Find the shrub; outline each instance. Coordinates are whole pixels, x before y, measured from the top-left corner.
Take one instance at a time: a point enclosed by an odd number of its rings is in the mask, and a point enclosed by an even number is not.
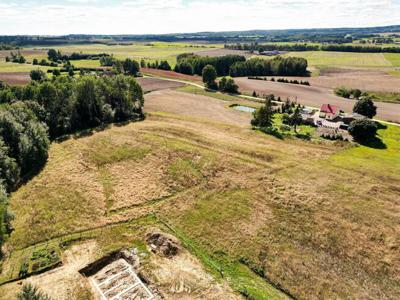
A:
[[[236,94],[234,93],[238,93],[238,87],[232,78],[228,78],[224,77],[220,80],[218,87],[218,89],[224,92]]]
[[[353,112],[360,114],[369,118],[373,118],[376,114],[377,108],[374,104],[372,100],[370,98],[366,97],[356,102],[355,106],[354,104]]]
[[[38,69],[36,70],[32,70],[30,73],[30,78],[35,81],[41,81],[45,78],[45,74],[42,70]]]
[[[367,119],[361,119],[359,120],[355,120],[350,123],[348,130],[349,133],[353,136],[354,140],[359,141],[357,142],[364,143],[370,141],[374,139],[376,135],[378,127],[375,121],[374,121]]]
[[[25,284],[22,288],[22,290],[17,295],[17,300],[51,300],[51,298],[47,295],[41,291],[37,288],[30,284]]]

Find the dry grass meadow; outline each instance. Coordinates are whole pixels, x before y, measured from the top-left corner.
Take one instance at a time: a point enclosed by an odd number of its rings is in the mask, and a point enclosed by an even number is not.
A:
[[[359,299],[395,299],[400,297],[400,217],[400,142],[400,128],[391,126],[378,132],[387,149],[381,149],[287,138],[282,140],[252,130],[240,118],[249,118],[246,113],[229,111],[224,101],[209,97],[166,90],[147,94],[146,110],[151,111],[145,121],[118,126],[79,135],[52,144],[48,163],[38,175],[11,196],[11,209],[15,212],[14,231],[7,243],[8,255],[3,266],[2,279],[8,279],[20,267],[21,257],[35,245],[50,244],[75,244],[79,241],[94,240],[97,244],[96,257],[125,245],[143,245],[144,230],[151,225],[173,233],[218,284],[229,285],[233,292],[219,299],[241,295],[261,299],[283,299],[288,294],[295,298],[308,299],[352,298]],[[9,295],[15,284],[0,285],[0,295]],[[75,299],[87,299],[80,286],[73,289]],[[167,284],[161,268],[153,277]],[[212,298],[212,293],[204,293],[205,286],[196,289],[205,298]],[[182,110],[185,97],[191,105]],[[225,109],[226,118],[219,118]],[[216,114],[207,109],[211,106]]]

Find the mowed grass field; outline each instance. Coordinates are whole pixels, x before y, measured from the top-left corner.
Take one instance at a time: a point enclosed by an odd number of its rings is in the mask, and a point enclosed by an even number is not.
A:
[[[391,62],[392,65],[396,67],[400,67],[400,54],[398,53],[385,53],[384,55],[387,60]]]
[[[400,297],[400,258],[398,254],[400,246],[400,191],[398,184],[400,177],[400,128],[392,126],[378,131],[384,147],[372,148],[327,142],[308,142],[290,138],[282,140],[243,127],[171,113],[153,112],[145,121],[111,128],[52,144],[48,163],[41,173],[11,195],[11,208],[15,212],[14,231],[7,243],[7,249],[23,251],[34,244],[69,239],[71,234],[126,224],[134,224],[138,220],[150,218],[152,226],[157,226],[176,235],[216,279],[228,283],[237,293],[258,299],[279,299],[285,296],[274,287],[279,287],[298,299],[366,298],[395,299]],[[115,231],[102,237],[102,247],[111,249],[134,242],[126,230]],[[4,272],[20,268],[12,258],[5,261]],[[138,240],[143,239],[138,231],[134,236]]]
[[[391,67],[395,66],[392,62],[392,58],[390,61],[386,55],[387,54],[379,53],[360,53],[340,52],[318,51],[306,51],[304,52],[291,52],[284,55],[287,56],[302,57],[308,60],[309,66],[322,68],[329,67],[336,67],[359,68],[380,68]],[[398,59],[400,58],[400,54],[393,54],[392,57]]]
[[[119,59],[132,58],[138,60],[144,59],[152,62],[156,60],[167,60],[173,67],[176,62],[176,56],[182,53],[203,51],[209,49],[220,48],[224,46],[220,44],[200,44],[178,43],[156,42],[150,42],[148,43],[134,43],[131,45],[111,45],[99,44],[77,45],[66,45],[51,47],[57,49],[64,53],[74,53],[72,52],[94,54],[105,53],[112,54]]]

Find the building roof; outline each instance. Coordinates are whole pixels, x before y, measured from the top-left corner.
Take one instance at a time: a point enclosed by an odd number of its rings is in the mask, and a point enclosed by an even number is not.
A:
[[[328,114],[332,114],[334,115],[340,112],[340,108],[338,106],[327,104],[323,104],[320,110],[322,112]]]

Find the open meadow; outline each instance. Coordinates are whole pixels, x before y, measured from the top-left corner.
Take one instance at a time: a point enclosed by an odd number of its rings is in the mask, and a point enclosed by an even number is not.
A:
[[[253,299],[284,299],[288,297],[307,299],[358,298],[395,299],[400,297],[400,258],[398,254],[400,246],[400,191],[397,184],[400,179],[400,127],[389,126],[378,131],[382,146],[377,148],[325,141],[305,141],[293,138],[280,139],[252,130],[249,123],[252,115],[229,108],[236,98],[191,93],[191,89],[179,88],[184,91],[166,89],[149,93],[145,97],[146,120],[82,133],[51,144],[48,163],[40,173],[11,195],[11,209],[17,215],[13,225],[15,229],[6,245],[7,250],[0,281],[16,277],[26,257],[44,247],[54,247],[64,263],[68,281],[56,281],[57,270],[29,279],[52,295],[68,290],[70,299],[86,299],[84,285],[75,271],[90,261],[122,247],[136,245],[143,253],[143,274],[152,274],[147,280],[167,278],[158,288],[170,298],[187,297],[234,299],[241,295]],[[175,266],[198,271],[196,277],[176,273],[167,268],[161,273],[153,273],[163,266],[153,253],[146,251],[145,236],[147,229],[155,227],[173,235],[183,244],[185,264],[175,260]],[[15,294],[16,282],[0,286],[0,299],[7,299]],[[177,274],[174,278],[160,274]]]

